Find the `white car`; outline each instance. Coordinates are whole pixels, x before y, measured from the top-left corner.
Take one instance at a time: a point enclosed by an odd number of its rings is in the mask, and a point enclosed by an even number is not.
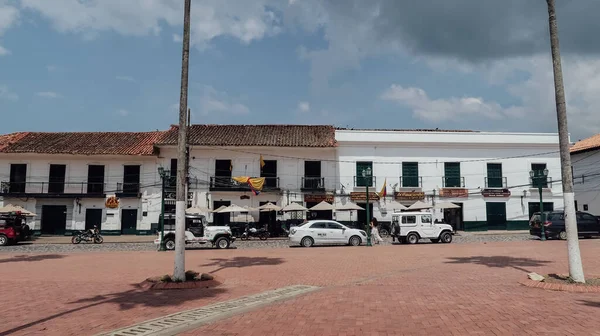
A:
[[[335,244],[346,244],[354,246],[360,246],[367,237],[366,231],[349,228],[335,221],[327,220],[312,220],[300,226],[292,227],[290,230],[289,238],[291,243],[295,244],[299,244],[304,247],[310,247],[316,244],[332,245]]]
[[[434,223],[432,214],[428,212],[401,212],[392,214],[392,225],[399,225],[400,229],[399,240],[403,243],[416,244],[421,239],[428,239],[434,243],[442,242],[443,243],[451,243],[453,236],[453,230],[451,225],[440,223]]]

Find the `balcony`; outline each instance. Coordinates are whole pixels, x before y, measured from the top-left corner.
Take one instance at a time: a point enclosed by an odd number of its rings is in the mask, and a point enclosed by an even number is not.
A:
[[[465,188],[465,181],[464,177],[454,176],[443,176],[442,179],[442,187],[445,188]]]
[[[17,197],[36,197],[41,198],[46,197],[59,198],[82,197],[105,198],[105,183],[71,182],[0,182],[0,196]]]
[[[543,189],[551,189],[552,187],[552,179],[553,178],[549,177],[539,176],[541,177],[530,177],[529,181],[530,187],[530,188],[534,189],[538,189],[539,187],[540,182],[541,184]]]
[[[325,185],[324,178],[322,177],[302,177],[302,181],[301,190],[304,191],[324,191],[325,189]]]
[[[230,177],[222,177],[214,176],[210,178],[210,182],[209,191],[230,191],[245,192],[252,191],[247,183],[240,183],[234,180]],[[279,184],[279,177],[264,177],[265,181],[262,191],[274,191],[280,189]]]
[[[488,189],[507,189],[507,178],[505,177],[485,177],[485,188]]]
[[[117,188],[116,195],[119,197],[139,197],[140,195],[140,183],[117,183]]]
[[[354,176],[354,186],[357,187],[374,187],[376,184],[376,177],[373,176],[369,177],[358,176]]]
[[[422,177],[418,176],[401,176],[400,179],[400,186],[403,188],[422,188]]]

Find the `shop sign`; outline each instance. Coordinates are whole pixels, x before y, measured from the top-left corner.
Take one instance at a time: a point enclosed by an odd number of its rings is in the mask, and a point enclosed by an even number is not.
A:
[[[367,192],[351,192],[350,195],[351,200],[354,201],[366,201]],[[369,192],[369,200],[379,200],[380,198],[378,193],[374,192]]]
[[[483,189],[482,192],[482,196],[485,197],[510,197],[512,192],[508,189]]]
[[[334,196],[330,194],[305,194],[304,197],[304,202],[311,203],[319,203],[323,201],[327,202],[332,204],[334,201]]]
[[[115,209],[119,207],[119,200],[116,196],[112,196],[106,199],[105,204],[106,208],[113,209]]]
[[[414,192],[410,191],[412,192],[398,192],[394,195],[396,200],[409,201],[424,200],[425,198],[425,192]]]
[[[456,188],[444,188],[440,189],[440,197],[451,198],[464,198],[468,197],[468,189]]]

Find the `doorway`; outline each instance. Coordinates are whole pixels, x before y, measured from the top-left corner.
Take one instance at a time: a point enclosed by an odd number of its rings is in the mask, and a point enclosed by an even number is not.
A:
[[[373,217],[373,203],[369,203],[369,212],[370,218],[367,218],[366,210],[357,210],[357,223],[358,227],[360,227],[366,229],[369,224],[370,226],[370,222]],[[366,209],[367,205],[366,203],[357,203],[357,205],[365,209]]]
[[[280,232],[278,232],[282,229],[277,227],[276,218],[277,216],[276,211],[259,211],[259,224],[262,228],[266,224],[269,232],[272,236],[278,236]],[[269,201],[262,201],[264,202],[259,202],[259,206],[265,205]],[[276,202],[270,202],[275,205],[276,205]]]
[[[213,213],[213,225],[222,226],[229,225],[231,221],[231,214],[229,213]],[[222,206],[229,206],[231,205],[231,201],[213,201],[213,209],[217,209]]]
[[[327,220],[332,220],[333,218],[333,213],[331,210],[327,210],[315,211],[310,210],[307,214],[307,219],[310,220],[320,219]],[[310,208],[315,206],[321,202],[306,202],[306,208],[310,209]]]
[[[122,209],[121,214],[121,234],[136,234],[137,222],[137,209]]]
[[[89,165],[88,170],[87,193],[90,194],[94,194],[98,195],[104,193],[104,188],[105,166],[103,165]]]
[[[67,211],[67,205],[42,205],[41,229],[41,233],[49,235],[64,235],[66,229]]]
[[[488,230],[507,230],[506,211],[506,203],[502,202],[486,202],[486,208],[487,224]]]
[[[65,185],[66,165],[58,164],[51,164],[49,171],[49,178],[48,193],[60,194],[64,193]]]
[[[10,174],[9,193],[25,193],[26,189],[26,182],[27,164],[10,164]]]
[[[321,173],[321,161],[304,161],[304,184],[302,187],[309,190],[315,190],[325,188],[322,186]]]
[[[529,210],[529,214],[528,221],[533,215],[533,213],[541,211],[540,210],[540,203],[538,202],[529,202],[528,206]],[[554,211],[554,206],[553,202],[544,202],[543,205],[544,211],[546,212],[550,211]]]
[[[461,208],[447,209],[443,209],[444,217],[444,222],[452,226],[454,231],[460,230],[464,230],[464,224],[463,217],[464,219],[463,208],[463,203],[451,202]]]
[[[102,209],[86,209],[85,218],[85,230],[89,230],[93,228],[95,225],[99,229],[101,229],[102,217]]]

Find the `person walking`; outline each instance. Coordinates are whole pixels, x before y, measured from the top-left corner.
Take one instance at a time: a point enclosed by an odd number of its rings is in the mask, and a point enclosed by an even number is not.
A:
[[[373,239],[374,239],[376,244],[379,244],[384,241],[383,240],[379,234],[378,227],[378,222],[376,218],[372,218],[371,223],[371,235]]]

